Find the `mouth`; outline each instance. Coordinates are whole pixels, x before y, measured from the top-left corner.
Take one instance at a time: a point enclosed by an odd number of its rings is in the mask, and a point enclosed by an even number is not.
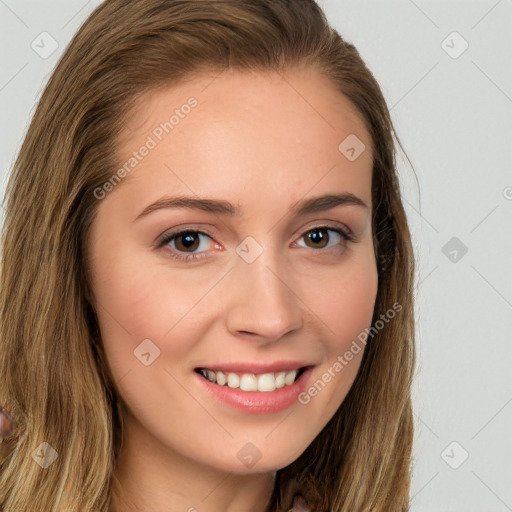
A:
[[[248,392],[271,392],[275,390],[292,386],[309,367],[305,366],[296,369],[276,372],[256,373],[223,371],[204,368],[196,368],[194,371],[200,375],[206,380],[221,387],[228,387],[232,389],[237,389]]]

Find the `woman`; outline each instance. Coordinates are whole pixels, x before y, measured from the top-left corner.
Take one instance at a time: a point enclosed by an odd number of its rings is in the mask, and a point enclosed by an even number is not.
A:
[[[355,48],[332,29],[314,0],[107,0],[91,14],[69,45],[45,89],[9,179],[2,245],[0,401],[4,410],[5,455],[0,470],[0,506],[2,511],[266,511],[408,511],[413,424],[410,390],[414,367],[413,251],[395,169],[394,129],[382,93]]]

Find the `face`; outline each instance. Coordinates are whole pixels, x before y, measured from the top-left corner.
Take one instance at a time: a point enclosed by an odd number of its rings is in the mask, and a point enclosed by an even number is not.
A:
[[[312,70],[288,70],[285,74],[225,71],[219,75],[204,75],[174,87],[147,94],[125,120],[126,131],[118,139],[119,177],[98,190],[97,214],[90,233],[88,249],[90,281],[107,360],[126,409],[127,435],[137,435],[149,449],[170,459],[182,457],[213,468],[240,474],[275,470],[290,464],[305,450],[340,407],[356,376],[364,350],[353,351],[349,362],[345,356],[372,319],[378,283],[371,224],[371,140],[363,122],[349,101],[326,79]]]

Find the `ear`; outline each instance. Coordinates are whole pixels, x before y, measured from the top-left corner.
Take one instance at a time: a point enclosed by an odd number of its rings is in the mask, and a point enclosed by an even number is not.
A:
[[[16,409],[9,405],[9,411],[5,406],[0,406],[0,463],[2,463],[13,451],[19,438],[19,428],[16,421],[14,419],[12,411],[14,411],[14,416],[16,416]]]
[[[4,407],[0,405],[0,440],[6,439],[12,436],[16,433],[17,429],[17,425],[13,418],[11,413]]]

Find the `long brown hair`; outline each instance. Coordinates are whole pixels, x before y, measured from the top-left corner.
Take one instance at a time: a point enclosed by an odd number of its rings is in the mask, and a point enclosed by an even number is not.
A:
[[[105,360],[95,313],[91,305],[84,254],[98,201],[93,191],[107,182],[118,168],[115,134],[120,132],[124,117],[140,95],[211,70],[281,70],[295,66],[312,66],[329,78],[358,110],[372,138],[374,160],[372,181],[373,235],[379,280],[373,322],[398,304],[401,308],[397,318],[370,335],[356,380],[334,417],[295,462],[278,472],[269,512],[288,510],[294,492],[300,492],[315,512],[408,511],[414,421],[410,393],[415,363],[414,333],[414,258],[409,229],[401,199],[395,161],[397,137],[381,89],[354,46],[342,39],[314,0],[107,0],[88,17],[65,51],[43,93],[8,181],[6,212],[2,235],[2,263],[0,287],[0,401],[14,416],[19,427],[9,454],[0,464],[0,509],[4,512],[68,512],[109,511],[111,482],[123,430],[117,392]],[[56,451],[57,459],[46,467],[37,461],[43,442]]]

